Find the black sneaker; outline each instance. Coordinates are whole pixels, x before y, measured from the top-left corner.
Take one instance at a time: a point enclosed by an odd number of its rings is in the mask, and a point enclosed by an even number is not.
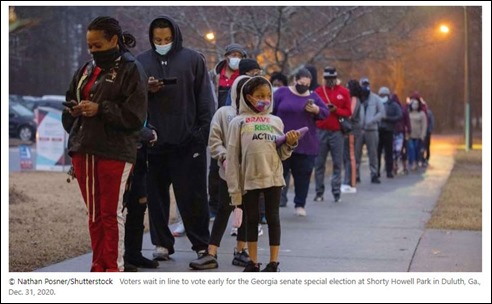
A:
[[[243,272],[260,272],[260,268],[261,264],[259,263],[255,263],[252,261],[250,261],[246,266]]]
[[[235,248],[234,251],[234,257],[232,261],[232,264],[236,266],[245,267],[251,260],[248,253],[247,253],[246,249],[244,249],[238,252]]]
[[[394,177],[393,173],[387,173],[387,178],[394,178]]]
[[[134,265],[126,262],[124,264],[124,272],[138,272],[138,270],[137,266]]]
[[[132,259],[128,259],[126,262],[137,267],[142,268],[156,268],[159,266],[159,262],[155,260],[151,260],[146,258],[142,256],[138,257],[140,258]]]
[[[315,202],[320,202],[324,201],[324,199],[322,195],[319,195],[317,194],[314,199]]]
[[[376,184],[380,184],[381,183],[379,179],[380,178],[374,177],[371,179],[371,183]]]
[[[280,272],[280,270],[278,266],[279,264],[279,262],[271,262],[260,272]]]
[[[334,194],[334,202],[337,203],[341,202],[341,198],[340,194]]]
[[[205,254],[200,254],[199,252],[199,255],[197,259],[191,262],[190,261],[189,267],[195,270],[200,270],[213,269],[218,268],[217,256],[211,255],[207,253]]]

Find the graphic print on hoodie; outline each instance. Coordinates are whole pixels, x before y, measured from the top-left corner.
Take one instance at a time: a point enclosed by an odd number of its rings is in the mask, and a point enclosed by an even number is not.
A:
[[[295,147],[289,147],[286,143],[277,148],[275,142],[276,137],[283,135],[284,125],[280,118],[270,114],[273,107],[273,101],[268,108],[259,113],[254,112],[247,104],[244,89],[248,82],[258,77],[253,77],[244,84],[241,93],[240,100],[239,115],[231,121],[227,143],[227,158],[228,164],[226,170],[226,178],[233,205],[240,205],[242,201],[242,196],[247,190],[262,189],[268,188],[276,186],[281,187],[286,185],[283,176],[282,160],[289,158],[292,152]]]

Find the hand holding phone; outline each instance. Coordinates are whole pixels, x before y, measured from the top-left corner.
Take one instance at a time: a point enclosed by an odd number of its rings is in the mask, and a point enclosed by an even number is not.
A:
[[[173,78],[163,78],[158,80],[164,85],[173,85],[177,84],[177,78],[175,77],[171,77]]]
[[[68,101],[62,102],[63,105],[68,108],[71,109],[78,104],[77,103],[75,100],[72,100]]]

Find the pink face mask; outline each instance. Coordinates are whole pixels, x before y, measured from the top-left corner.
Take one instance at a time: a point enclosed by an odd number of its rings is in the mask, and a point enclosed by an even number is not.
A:
[[[256,105],[255,108],[260,112],[262,112],[270,107],[271,102],[268,100],[259,100]]]

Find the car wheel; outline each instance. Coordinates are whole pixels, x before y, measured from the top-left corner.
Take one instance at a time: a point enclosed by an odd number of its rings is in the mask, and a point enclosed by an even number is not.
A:
[[[27,126],[24,126],[20,127],[18,135],[21,140],[24,141],[30,141],[34,139],[34,133],[31,127]]]

